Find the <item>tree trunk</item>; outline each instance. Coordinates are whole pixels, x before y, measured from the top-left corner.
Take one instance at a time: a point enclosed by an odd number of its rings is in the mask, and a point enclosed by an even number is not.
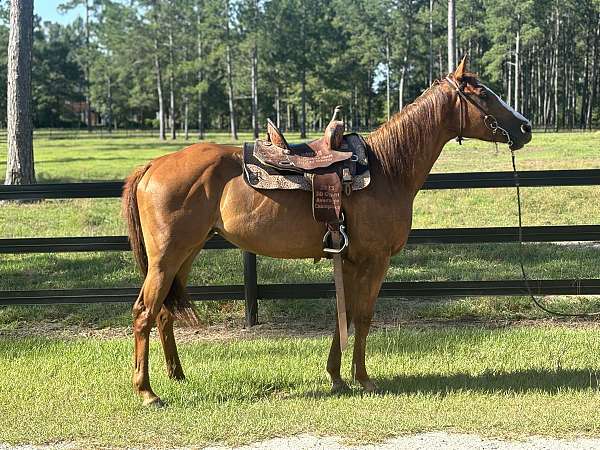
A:
[[[258,102],[258,51],[257,38],[256,33],[253,40],[252,57],[251,84],[252,96],[252,121],[254,136],[256,140],[259,136]],[[255,34],[258,26],[258,0],[254,0],[253,5],[253,25]]]
[[[286,100],[286,121],[285,128],[286,126],[286,131],[292,129],[291,124],[291,107],[289,99],[289,96]]]
[[[372,83],[373,61],[370,62],[367,77],[367,87],[366,85],[367,93],[367,107],[366,114],[365,123],[367,130],[371,125],[371,120],[372,98]]]
[[[159,140],[166,140],[165,125],[165,118],[164,103],[162,75],[159,52],[159,42],[157,37],[155,40],[155,66],[157,81],[157,92],[159,111],[158,110],[159,120]]]
[[[112,97],[112,85],[110,75],[108,75],[107,78],[107,111],[108,109],[107,116],[107,128],[109,133],[113,132],[112,131],[113,118]]]
[[[402,110],[403,106],[403,102],[405,81],[406,72],[408,64],[409,53],[410,49],[412,33],[412,8],[410,7],[411,3],[409,1],[408,14],[407,29],[407,33],[405,47],[405,53],[404,53],[401,71],[399,87],[399,110]]]
[[[33,0],[11,0],[10,9],[10,22],[7,69],[7,143],[8,151],[5,184],[9,185],[32,184],[36,182],[35,177],[33,147],[33,135],[31,101],[31,77],[32,69],[31,65],[33,32]]]
[[[558,77],[559,65],[559,48],[560,26],[560,19],[558,5],[556,8],[555,36],[554,51],[554,114],[554,128],[557,132],[559,128],[559,119],[558,115],[559,111],[558,92],[559,91],[558,86],[559,81]]]
[[[306,72],[304,66],[302,70],[301,89],[301,121],[300,138],[305,139],[307,138],[306,131]]]
[[[587,113],[586,118],[587,126],[591,132],[592,126],[592,115],[593,107],[595,102],[595,98],[597,86],[598,76],[598,70],[597,70],[599,55],[598,47],[600,46],[600,24],[598,24],[598,20],[600,20],[600,16],[599,14],[596,23],[596,27],[594,39],[592,60],[591,64],[592,70],[592,75],[590,85],[589,99],[587,107]]]
[[[189,102],[188,97],[186,94],[184,97],[184,136],[185,140],[189,140],[189,120],[188,122],[189,114]]]
[[[252,53],[251,82],[252,100],[252,120],[253,134],[255,139],[258,139],[259,135],[258,110],[258,96],[257,85],[258,83],[257,78],[258,74],[257,73],[258,69],[257,64],[257,44],[255,39],[253,46]]]
[[[452,73],[456,69],[455,54],[456,50],[455,33],[455,0],[448,0],[448,73]]]
[[[389,122],[390,116],[391,104],[390,97],[390,52],[389,39],[386,35],[386,105],[387,119]]]
[[[276,125],[279,129],[281,126],[281,116],[280,95],[280,87],[277,83],[275,97],[276,118]]]
[[[355,131],[359,131],[360,127],[360,117],[358,109],[358,88],[356,84],[354,84],[354,107],[353,124],[353,128],[351,128]]]
[[[202,59],[203,54],[202,47],[202,39],[201,27],[202,23],[201,6],[201,0],[197,1],[197,45],[198,67],[198,72],[197,76],[198,80],[198,118],[197,116],[198,124],[198,139],[200,140],[204,138],[203,125],[203,117],[202,113],[203,99],[202,84],[203,80]]]
[[[433,36],[434,38],[433,29],[433,0],[429,0],[429,60],[428,85],[431,86],[433,82],[433,67],[434,63],[433,52]]]
[[[514,82],[514,110],[519,111],[520,105],[519,88],[520,66],[520,18],[518,15],[517,19],[518,23],[517,28],[515,42],[515,59]]]
[[[234,101],[233,80],[232,57],[231,53],[230,30],[229,22],[230,18],[229,7],[229,1],[226,1],[226,63],[227,77],[228,99],[230,122],[230,130],[231,136],[234,140],[238,140],[235,116]]]
[[[170,117],[170,125],[171,139],[176,140],[176,120],[175,97],[174,74],[174,48],[173,37],[172,24],[169,24],[169,31],[168,35],[169,47],[169,63],[170,67],[168,72],[169,74],[170,107],[169,115]]]
[[[513,104],[512,100],[513,96],[512,90],[513,82],[513,69],[512,71],[513,64],[509,55],[509,60],[507,66],[508,74],[507,91],[508,89],[507,99],[508,105]]]
[[[86,119],[88,132],[92,132],[91,116],[90,81],[90,64],[89,60],[90,56],[90,27],[89,23],[90,9],[89,0],[85,0],[85,27],[86,41],[85,72],[85,89]]]

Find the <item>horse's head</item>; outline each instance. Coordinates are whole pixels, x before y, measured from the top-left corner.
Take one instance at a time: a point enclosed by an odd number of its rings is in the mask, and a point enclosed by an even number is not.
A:
[[[456,70],[445,79],[455,93],[456,99],[455,112],[458,117],[458,138],[470,137],[488,141],[508,143],[511,150],[516,150],[521,148],[531,140],[531,124],[525,117],[513,109],[489,88],[480,82],[475,75],[468,72],[466,57],[464,57]]]

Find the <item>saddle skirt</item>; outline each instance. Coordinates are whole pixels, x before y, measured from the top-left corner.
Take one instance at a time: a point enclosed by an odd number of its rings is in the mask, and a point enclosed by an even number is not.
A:
[[[314,158],[307,144],[305,152],[301,146],[293,146],[294,154],[288,156],[292,164],[280,163],[287,160],[288,154],[280,152],[282,149],[270,142],[261,140],[244,144],[243,153],[243,169],[245,181],[254,188],[271,190],[276,189],[313,191],[312,179],[315,174],[320,174],[334,170],[342,180],[344,169],[348,169],[352,177],[351,186],[353,191],[364,189],[370,184],[370,175],[367,155],[366,144],[361,136],[355,133],[350,133],[343,136],[343,140],[339,150],[335,152],[335,160],[325,167],[304,168],[312,165],[310,159]],[[306,161],[299,164],[294,163],[304,157]],[[277,164],[266,162],[276,160]]]

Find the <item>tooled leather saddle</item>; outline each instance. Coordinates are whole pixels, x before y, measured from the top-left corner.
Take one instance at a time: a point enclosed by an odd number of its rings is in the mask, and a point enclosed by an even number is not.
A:
[[[370,182],[366,145],[361,136],[355,133],[344,134],[344,123],[336,118],[339,112],[338,106],[321,139],[310,142],[298,144],[289,144],[283,134],[270,119],[267,124],[267,140],[258,139],[253,143],[245,143],[244,148],[244,177],[248,184],[257,189],[301,189],[313,192],[313,217],[319,222],[326,224],[329,230],[337,229],[340,223],[343,227],[342,214],[342,193],[348,196],[355,190],[364,189]],[[330,246],[326,244],[325,249],[332,250]]]

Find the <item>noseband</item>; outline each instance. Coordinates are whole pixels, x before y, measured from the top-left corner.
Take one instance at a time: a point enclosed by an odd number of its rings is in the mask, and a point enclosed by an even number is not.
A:
[[[462,145],[464,128],[463,121],[464,110],[463,103],[467,101],[477,108],[484,116],[484,123],[488,129],[490,129],[494,136],[499,130],[507,139],[507,144],[511,147],[514,143],[508,131],[500,126],[496,118],[492,115],[487,113],[482,106],[475,102],[471,96],[464,91],[466,85],[465,81],[459,84],[453,79],[448,76],[447,75],[446,80],[452,86],[459,96],[459,103],[460,107],[459,116],[459,133],[456,139],[459,144]]]

